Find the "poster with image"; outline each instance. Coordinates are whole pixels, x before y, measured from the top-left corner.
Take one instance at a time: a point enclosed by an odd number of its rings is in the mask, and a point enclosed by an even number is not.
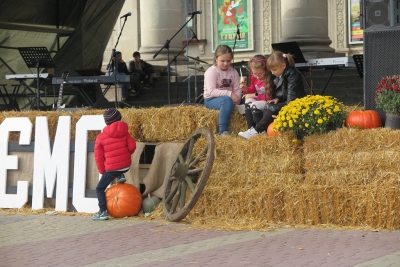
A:
[[[348,0],[348,4],[349,24],[349,43],[352,44],[358,44],[363,42],[363,29],[361,29],[359,15],[360,17],[360,5],[359,0]]]
[[[212,23],[212,47],[213,53],[218,45],[227,45],[236,51],[243,51],[254,50],[253,45],[253,23],[252,0],[213,0],[211,5]],[[238,28],[240,33],[238,36]]]

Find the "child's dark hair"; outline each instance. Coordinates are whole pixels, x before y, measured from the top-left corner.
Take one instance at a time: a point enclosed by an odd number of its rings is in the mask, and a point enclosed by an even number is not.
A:
[[[266,94],[273,98],[275,98],[275,84],[273,83],[273,79],[274,77],[271,72],[267,67],[267,60],[265,56],[258,54],[257,54],[249,61],[248,66],[250,70],[250,71],[254,68],[263,68],[265,72],[264,79],[263,81],[266,87],[265,90],[266,90]]]
[[[268,57],[267,62],[267,67],[269,70],[282,64],[286,64],[286,66],[295,67],[295,62],[293,57],[294,56],[288,53],[286,54],[280,51],[276,50]]]
[[[213,63],[216,63],[218,57],[220,56],[228,53],[231,54],[231,55],[233,59],[233,54],[232,50],[229,46],[225,45],[219,45],[216,49],[214,55],[214,60],[215,62]]]

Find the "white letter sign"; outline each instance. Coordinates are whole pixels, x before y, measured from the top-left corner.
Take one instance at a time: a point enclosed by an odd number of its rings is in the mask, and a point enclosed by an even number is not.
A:
[[[46,182],[46,186],[47,198],[52,198],[56,179],[57,178],[56,202],[55,209],[57,211],[67,211],[68,195],[69,163],[70,155],[70,140],[71,118],[70,116],[60,116],[59,118],[52,154],[50,147],[50,142],[47,117],[36,117],[35,136],[34,158],[33,181],[32,210],[43,209],[44,193],[44,182]]]
[[[7,178],[7,170],[18,170],[18,156],[14,155],[8,155],[8,146],[9,132],[14,131],[20,132],[19,145],[29,145],[32,131],[32,124],[29,118],[19,118],[6,118],[0,126],[0,199],[0,208],[21,208],[28,202],[28,191],[29,181],[17,181],[17,194],[6,194]]]

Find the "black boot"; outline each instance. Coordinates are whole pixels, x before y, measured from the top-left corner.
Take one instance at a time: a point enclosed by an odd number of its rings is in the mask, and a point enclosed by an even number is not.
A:
[[[251,107],[251,111],[253,119],[253,121],[256,123],[254,124],[258,124],[260,120],[261,120],[263,116],[263,112],[254,105]]]
[[[252,114],[250,105],[246,103],[245,106],[245,116],[248,128],[249,129],[253,127],[255,127],[255,122],[254,122]]]

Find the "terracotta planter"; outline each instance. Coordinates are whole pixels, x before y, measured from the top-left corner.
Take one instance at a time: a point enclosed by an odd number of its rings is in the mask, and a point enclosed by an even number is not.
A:
[[[388,113],[386,113],[385,128],[389,128],[397,130],[398,129],[400,129],[400,115]]]

